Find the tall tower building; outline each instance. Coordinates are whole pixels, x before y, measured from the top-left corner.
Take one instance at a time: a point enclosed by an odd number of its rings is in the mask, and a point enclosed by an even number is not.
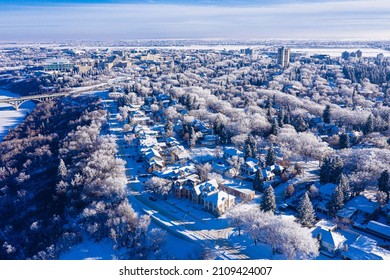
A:
[[[282,47],[278,49],[277,63],[283,67],[288,67],[290,62],[290,49],[288,48]]]

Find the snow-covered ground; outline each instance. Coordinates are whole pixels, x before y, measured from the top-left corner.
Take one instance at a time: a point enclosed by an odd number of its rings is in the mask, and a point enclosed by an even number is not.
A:
[[[3,137],[7,134],[9,129],[15,128],[18,124],[22,122],[25,117],[27,112],[31,112],[35,106],[34,102],[29,101],[22,104],[17,112],[14,108],[7,104],[0,102],[0,141],[2,141]],[[18,95],[5,90],[0,89],[0,99],[15,97],[19,97]]]

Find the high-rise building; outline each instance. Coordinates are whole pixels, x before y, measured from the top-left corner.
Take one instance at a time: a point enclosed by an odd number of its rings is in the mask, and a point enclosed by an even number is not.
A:
[[[288,48],[282,47],[278,49],[277,63],[283,67],[288,67],[290,62],[290,49]]]

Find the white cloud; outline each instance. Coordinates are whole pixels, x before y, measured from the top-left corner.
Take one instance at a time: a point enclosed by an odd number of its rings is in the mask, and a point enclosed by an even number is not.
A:
[[[72,39],[103,40],[154,38],[246,38],[250,37],[262,39],[277,38],[294,39],[329,38],[336,39],[355,38],[366,39],[371,38],[390,39],[390,1],[381,0],[375,1],[344,1],[282,4],[278,5],[256,6],[219,6],[150,4],[87,5],[76,5],[20,7],[14,10],[0,11],[0,40],[68,40]]]

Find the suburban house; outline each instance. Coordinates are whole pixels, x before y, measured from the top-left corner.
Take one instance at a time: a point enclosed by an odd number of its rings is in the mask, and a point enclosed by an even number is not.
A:
[[[177,179],[174,183],[175,196],[178,198],[184,198],[193,200],[192,199],[192,191],[195,187],[196,185],[200,183],[200,180],[198,175],[196,174],[192,174],[185,177]]]
[[[235,156],[240,157],[244,157],[244,153],[237,149],[238,148],[232,147],[225,147],[223,156],[226,160],[227,159],[231,158]]]
[[[380,223],[376,221],[369,221],[366,227],[366,231],[372,234],[385,240],[390,241],[390,226]]]
[[[216,215],[220,215],[224,213],[229,209],[235,205],[235,196],[234,196],[223,191],[218,191],[211,194],[204,198],[204,209]]]
[[[343,250],[341,254],[343,259],[350,260],[390,260],[390,251],[387,250],[377,245],[377,243],[375,240],[361,234],[354,242],[349,245]]]
[[[256,172],[258,168],[258,160],[252,158],[248,158],[241,166],[241,172],[243,175],[248,177],[256,173]]]
[[[344,248],[344,243],[346,240],[346,238],[340,234],[323,227],[316,227],[312,232],[312,237],[317,238],[320,244],[320,253],[321,253],[328,256],[333,257]]]
[[[190,155],[188,151],[182,146],[176,146],[170,149],[171,153],[171,154],[174,160],[177,161],[186,160],[190,159]]]
[[[229,170],[229,167],[222,163],[218,163],[214,162],[213,164],[212,162],[212,169],[214,172],[222,175]]]
[[[241,187],[234,184],[228,183],[222,183],[219,188],[221,190],[227,193],[236,197],[240,197],[242,200],[246,200],[248,201],[253,199],[255,195],[255,191],[245,188],[239,188]]]
[[[199,204],[203,204],[205,198],[209,196],[214,193],[218,192],[218,183],[215,178],[211,180],[207,181],[195,186],[192,189],[192,199],[193,203]]]
[[[264,181],[270,181],[274,179],[275,178],[275,174],[272,172],[266,169],[262,169],[262,173]]]
[[[352,211],[354,208],[356,213],[353,214],[357,216],[357,218],[360,216],[365,220],[369,220],[375,218],[378,214],[380,210],[380,207],[378,203],[370,200],[366,197],[362,195],[360,195],[355,197],[345,204],[344,209],[349,209]]]

